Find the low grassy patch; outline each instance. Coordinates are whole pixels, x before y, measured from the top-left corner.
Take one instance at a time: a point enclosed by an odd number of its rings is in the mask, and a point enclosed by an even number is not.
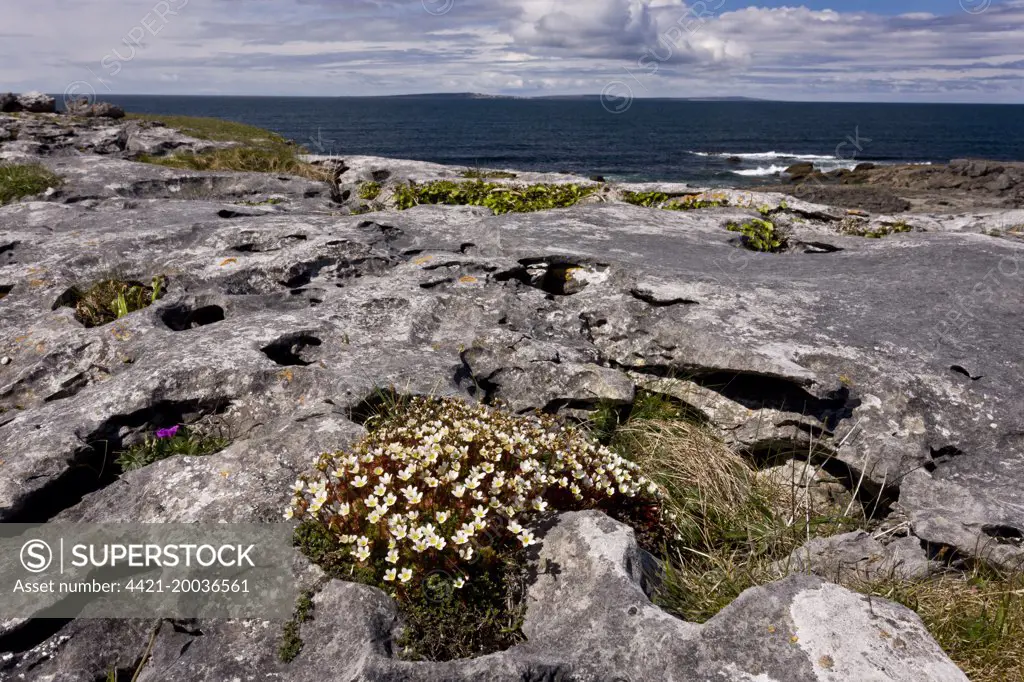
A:
[[[146,114],[128,114],[130,119],[162,123],[187,135],[203,140],[234,143],[236,146],[199,153],[181,153],[168,156],[142,156],[139,161],[170,167],[200,171],[220,171],[257,172],[295,175],[315,180],[328,181],[332,179],[331,173],[324,169],[305,162],[299,158],[300,148],[279,135],[257,127],[222,119],[176,116],[161,116]]]
[[[39,194],[52,187],[58,187],[62,182],[61,178],[54,174],[40,164],[14,164],[0,163],[0,205],[10,203],[22,198]]]
[[[242,123],[214,118],[128,113],[126,119],[161,123],[192,137],[203,140],[223,142],[233,142],[249,147],[260,148],[293,147],[286,139],[270,131]]]
[[[174,456],[203,456],[213,454],[227,447],[230,441],[224,437],[205,434],[191,428],[182,426],[175,426],[159,430],[152,436],[147,436],[143,442],[117,453],[116,464],[125,472],[135,470]]]
[[[596,187],[571,184],[541,184],[519,187],[478,181],[458,182],[444,180],[421,184],[410,183],[396,188],[395,199],[398,210],[405,210],[420,204],[468,205],[489,207],[495,214],[515,212],[528,212],[573,206],[596,191]]]
[[[140,282],[115,279],[108,279],[97,282],[85,290],[73,289],[65,296],[64,304],[75,308],[75,318],[87,328],[105,325],[151,305],[163,295],[166,282],[163,277],[154,277],[149,286]]]
[[[783,251],[788,247],[788,242],[784,234],[779,231],[771,221],[760,219],[753,219],[741,224],[731,222],[727,224],[726,228],[731,231],[740,233],[742,246],[749,250],[767,253],[778,253]]]

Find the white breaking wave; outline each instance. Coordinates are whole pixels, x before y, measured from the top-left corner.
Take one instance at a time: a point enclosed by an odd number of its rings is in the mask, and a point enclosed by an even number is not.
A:
[[[775,160],[788,159],[803,161],[833,161],[838,160],[838,157],[830,155],[799,154],[773,151],[767,152],[735,153],[714,153],[690,151],[689,153],[694,155],[703,157],[732,158],[732,157],[749,160]]]
[[[767,167],[760,167],[753,169],[737,170],[731,171],[735,174],[743,176],[764,176],[778,174],[786,170],[787,166],[772,165]]]

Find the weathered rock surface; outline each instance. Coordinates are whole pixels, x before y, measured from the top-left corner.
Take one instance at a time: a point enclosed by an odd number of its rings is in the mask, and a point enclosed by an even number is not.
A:
[[[140,680],[189,679],[281,679],[314,682],[321,680],[485,681],[556,680],[579,682],[611,680],[739,680],[773,682],[815,682],[827,680],[872,680],[959,682],[967,679],[934,643],[915,614],[903,607],[857,594],[806,575],[748,591],[704,626],[681,622],[651,604],[645,593],[639,552],[630,529],[596,512],[563,514],[543,542],[538,563],[546,568],[529,591],[525,631],[529,641],[503,652],[471,660],[442,663],[408,663],[389,656],[400,621],[393,604],[380,590],[332,580],[315,598],[315,618],[302,626],[303,652],[291,665],[281,664],[274,656],[278,634],[272,624],[250,621],[163,624]],[[34,662],[36,679],[85,680],[82,669],[129,668],[136,661],[115,652],[144,650],[154,624],[135,621],[101,622],[87,628],[76,622],[61,632],[60,650],[30,651],[23,660]]]
[[[950,212],[980,207],[1024,208],[1024,163],[965,159],[954,159],[947,164],[927,165],[891,165],[859,164],[853,169],[842,169],[826,172],[817,171],[810,163],[797,164],[787,169],[785,179],[792,184],[778,189],[810,201],[834,204],[850,208],[893,213],[911,209]]]
[[[119,106],[106,102],[100,102],[92,103],[87,99],[83,99],[78,101],[69,102],[67,108],[67,112],[74,116],[89,118],[97,117],[101,118],[120,119],[125,118],[125,111]]]
[[[875,240],[839,234],[846,211],[777,194],[729,191],[731,208],[676,212],[623,205],[611,188],[573,209],[495,216],[483,208],[430,206],[349,216],[324,184],[285,176],[190,172],[128,162],[130,140],[165,134],[183,149],[200,148],[173,131],[95,119],[75,123],[63,134],[56,116],[0,118],[0,128],[17,128],[17,140],[0,143],[0,156],[41,161],[66,181],[42,199],[0,207],[0,356],[11,360],[0,368],[0,521],[265,521],[279,519],[291,482],[321,450],[342,448],[362,434],[351,411],[378,387],[505,400],[514,408],[584,413],[601,401],[629,403],[637,386],[653,383],[687,401],[738,448],[769,467],[800,457],[824,466],[879,516],[896,509],[910,521],[906,547],[948,547],[1010,567],[1024,560],[1024,405],[1022,240],[987,235],[1024,223],[1023,211],[867,215],[866,225],[909,223],[915,230]],[[569,514],[545,539],[540,553],[563,566],[563,576],[542,575],[532,589],[525,645],[484,659],[446,664],[409,664],[390,654],[395,609],[382,592],[335,582],[319,595],[318,618],[302,628],[307,649],[288,667],[274,658],[280,624],[229,622],[165,624],[143,679],[287,679],[838,680],[962,680],[909,612],[804,576],[748,593],[704,627],[675,620],[645,601],[629,532],[604,518]],[[152,623],[75,622],[44,627],[31,621],[0,624],[0,676],[63,680],[96,679],[113,665],[130,669],[145,646]],[[157,427],[181,421],[217,422],[233,436],[229,448],[207,458],[175,458],[126,474],[97,466],[103,457]],[[68,290],[114,274],[145,282],[157,274],[169,277],[165,298],[112,324],[86,330],[62,304]],[[341,185],[456,173],[424,163],[346,157]],[[780,255],[746,251],[724,225],[757,217],[762,206],[789,232],[791,247]]]
[[[37,91],[25,93],[17,97],[17,104],[20,111],[32,113],[53,113],[56,109],[56,101],[53,97]]]

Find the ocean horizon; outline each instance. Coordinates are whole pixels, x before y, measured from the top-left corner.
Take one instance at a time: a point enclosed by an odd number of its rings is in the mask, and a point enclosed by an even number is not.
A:
[[[101,98],[124,107],[128,112],[217,117],[270,129],[320,155],[366,155],[419,160],[458,166],[498,168],[526,171],[562,171],[620,181],[671,181],[713,186],[747,186],[777,182],[781,172],[794,163],[810,162],[823,171],[854,167],[859,164],[934,164],[965,157],[1010,161],[1024,159],[1024,105],[990,104],[923,104],[790,102],[727,98],[720,101],[677,99],[638,99],[627,102],[606,101],[598,97],[521,98],[467,94],[427,94],[373,97],[317,97],[110,95]]]

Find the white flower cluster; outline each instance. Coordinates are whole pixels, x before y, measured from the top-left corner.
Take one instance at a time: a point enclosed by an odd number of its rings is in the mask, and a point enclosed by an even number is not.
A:
[[[582,432],[567,428],[552,417],[541,415],[518,416],[452,399],[412,398],[350,451],[319,456],[313,473],[301,477],[294,485],[294,498],[284,517],[321,522],[359,563],[380,562],[382,580],[404,585],[416,574],[440,566],[450,570],[474,559],[476,548],[486,544],[480,536],[509,533],[524,547],[536,543],[535,535],[523,525],[548,508],[563,510],[587,507],[619,496],[658,499],[658,488],[639,474],[636,465],[588,439]],[[465,578],[457,579],[455,587],[461,587]]]

